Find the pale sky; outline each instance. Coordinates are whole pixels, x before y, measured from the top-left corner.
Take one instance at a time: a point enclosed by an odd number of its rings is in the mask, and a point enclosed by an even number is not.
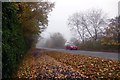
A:
[[[69,40],[72,35],[67,25],[67,21],[68,17],[72,15],[72,14],[76,12],[80,12],[85,11],[91,9],[102,9],[105,14],[107,14],[108,18],[112,18],[118,15],[118,1],[120,1],[120,0],[52,0],[50,1],[55,2],[55,7],[51,13],[50,14],[48,20],[49,18],[49,23],[47,29],[46,29],[44,33],[43,31],[43,35],[47,37],[50,33],[59,32],[63,34],[63,36]]]

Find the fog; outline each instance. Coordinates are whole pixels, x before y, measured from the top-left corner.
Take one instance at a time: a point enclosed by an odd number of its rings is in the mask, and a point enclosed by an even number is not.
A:
[[[50,34],[57,32],[59,32],[69,41],[72,36],[73,38],[73,36],[67,24],[68,18],[70,16],[74,13],[76,12],[80,12],[85,11],[91,9],[102,9],[107,18],[113,18],[118,15],[118,1],[120,0],[51,0],[49,1],[55,2],[55,7],[51,13],[50,13],[48,18],[49,20],[49,22],[47,28],[41,35],[42,37],[46,38],[50,36]],[[44,41],[40,42],[37,45],[41,43],[44,43],[42,42]]]

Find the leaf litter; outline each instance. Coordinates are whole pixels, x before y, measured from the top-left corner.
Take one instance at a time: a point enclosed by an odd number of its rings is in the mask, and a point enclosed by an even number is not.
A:
[[[107,59],[99,58],[97,57],[85,56],[77,54],[63,53],[65,52],[50,51],[38,49],[33,49],[28,52],[19,66],[19,68],[16,75],[15,76],[19,78],[25,78],[34,80],[39,79],[44,80],[53,79],[57,80],[66,79],[78,79],[87,80],[96,80],[101,78],[108,79],[120,79],[120,61]]]

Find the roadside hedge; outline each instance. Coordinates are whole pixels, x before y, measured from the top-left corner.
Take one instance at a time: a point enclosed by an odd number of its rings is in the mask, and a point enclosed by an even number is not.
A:
[[[22,57],[26,52],[27,51],[27,47],[24,39],[22,29],[18,20],[17,15],[17,11],[14,5],[14,3],[3,2],[2,5],[2,79],[7,78],[11,78],[13,73],[16,71],[20,61]]]

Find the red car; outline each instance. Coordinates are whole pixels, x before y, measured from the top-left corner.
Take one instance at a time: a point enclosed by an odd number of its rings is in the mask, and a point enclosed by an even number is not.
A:
[[[79,48],[77,46],[73,45],[68,45],[67,44],[66,49],[73,50],[77,50]]]

